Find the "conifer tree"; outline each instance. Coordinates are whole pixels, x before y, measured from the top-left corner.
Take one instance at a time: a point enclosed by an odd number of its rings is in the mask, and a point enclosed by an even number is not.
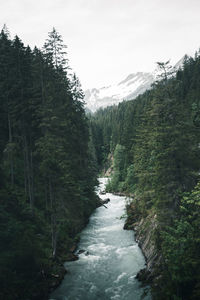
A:
[[[66,58],[66,54],[67,54],[65,50],[67,47],[63,42],[62,37],[56,30],[53,26],[53,30],[48,34],[48,38],[45,43],[43,49],[44,49],[44,53],[46,58],[49,63],[53,63],[56,69],[60,69],[65,70],[68,68],[67,61],[68,63],[68,59]]]

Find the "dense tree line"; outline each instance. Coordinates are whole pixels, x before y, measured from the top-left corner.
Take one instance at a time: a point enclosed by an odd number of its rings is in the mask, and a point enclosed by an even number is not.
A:
[[[96,197],[94,191],[94,187],[96,183],[96,170],[92,164],[93,158],[91,150],[93,147],[89,132],[88,120],[85,115],[83,100],[83,94],[78,80],[75,75],[71,75],[62,38],[54,28],[49,34],[43,49],[25,47],[17,35],[12,41],[5,26],[0,34],[0,188],[0,280],[1,284],[0,295],[1,300],[26,299],[44,299],[50,274],[53,273],[52,262],[57,260],[61,254],[67,251],[72,244],[77,234],[83,227],[89,215],[96,205]]]
[[[134,198],[134,206],[137,210],[138,215],[144,217],[150,214],[157,216],[158,224],[155,234],[155,238],[158,250],[162,253],[163,258],[162,273],[157,291],[154,295],[155,299],[200,299],[200,263],[199,204],[200,195],[199,186],[200,152],[199,146],[200,130],[200,54],[196,53],[195,58],[185,57],[183,68],[173,74],[168,62],[158,64],[160,71],[160,78],[153,84],[152,89],[139,96],[135,100],[121,103],[117,106],[109,107],[103,110],[99,110],[90,120],[95,143],[97,160],[102,168],[110,152],[114,157],[113,175],[107,189],[109,191],[119,191],[131,194]]]

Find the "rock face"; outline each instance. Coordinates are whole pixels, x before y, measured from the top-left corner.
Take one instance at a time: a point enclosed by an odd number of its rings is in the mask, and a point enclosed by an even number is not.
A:
[[[142,270],[137,274],[137,278],[142,281],[144,282],[151,283],[155,283],[157,277],[159,277],[159,271],[162,258],[162,257],[158,250],[156,246],[155,239],[155,232],[157,228],[158,224],[157,223],[157,216],[155,215],[149,215],[148,217],[144,218],[141,219],[140,222],[136,223],[134,226],[135,233],[136,239],[146,259],[146,268]]]
[[[160,277],[161,271],[162,260],[162,256],[156,246],[156,232],[158,225],[157,216],[153,213],[144,218],[136,214],[134,205],[130,204],[127,210],[128,214],[128,217],[124,226],[124,229],[133,230],[135,231],[135,237],[145,257],[146,261],[146,268],[141,270],[137,275],[138,280],[142,281],[145,284],[150,284],[151,286],[155,286],[158,284],[157,282]]]

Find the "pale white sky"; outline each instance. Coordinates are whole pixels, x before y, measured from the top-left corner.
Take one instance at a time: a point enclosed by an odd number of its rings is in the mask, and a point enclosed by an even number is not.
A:
[[[129,74],[139,71],[154,71],[156,62],[171,59],[172,64],[176,63],[185,53],[193,54],[200,46],[200,0],[37,0],[0,0],[0,29],[6,22],[12,37],[17,34],[26,45],[42,47],[47,36],[53,25],[62,36],[65,43],[68,47],[68,55],[70,66],[74,69],[82,84],[83,88],[99,87],[120,81]]]

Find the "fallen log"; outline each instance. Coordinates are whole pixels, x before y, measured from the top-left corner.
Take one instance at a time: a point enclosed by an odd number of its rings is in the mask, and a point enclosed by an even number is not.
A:
[[[111,200],[108,198],[104,199],[106,200],[100,199],[99,200],[99,206],[104,206],[105,208],[109,208],[104,204],[106,204]]]

